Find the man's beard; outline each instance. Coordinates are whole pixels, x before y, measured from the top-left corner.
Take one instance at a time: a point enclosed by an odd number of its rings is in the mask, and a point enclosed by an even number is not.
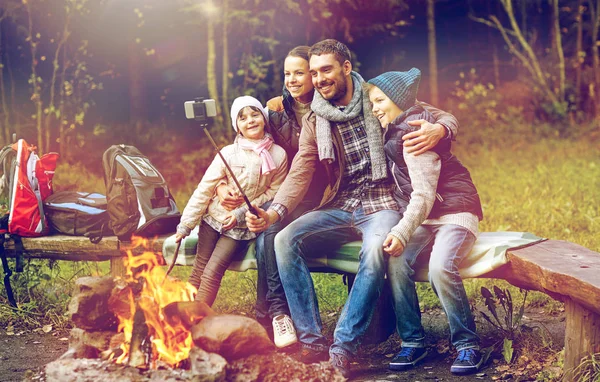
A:
[[[343,98],[346,94],[347,90],[346,82],[343,78],[339,81],[335,80],[330,81],[335,87],[335,93],[328,98],[322,93],[321,93],[319,88],[317,88],[317,89],[322,96],[329,101],[336,101]]]

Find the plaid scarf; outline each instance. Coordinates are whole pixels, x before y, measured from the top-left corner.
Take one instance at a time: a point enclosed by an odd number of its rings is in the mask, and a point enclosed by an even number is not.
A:
[[[372,180],[375,181],[387,178],[387,171],[385,155],[383,147],[383,141],[382,130],[378,121],[370,112],[369,100],[367,96],[363,96],[362,86],[363,78],[357,73],[353,71],[351,75],[353,83],[353,96],[349,104],[342,111],[328,101],[324,99],[318,91],[315,92],[311,106],[311,108],[316,115],[316,138],[319,156],[319,160],[335,161],[335,155],[330,122],[344,122],[360,116],[364,117],[372,169]],[[367,113],[362,112],[367,109]]]

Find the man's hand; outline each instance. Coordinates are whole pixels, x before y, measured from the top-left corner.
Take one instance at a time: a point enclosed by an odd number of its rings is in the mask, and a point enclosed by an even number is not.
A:
[[[176,233],[175,238],[175,243],[177,243],[181,242],[181,241],[184,237],[185,236],[179,233]]]
[[[222,184],[217,187],[216,192],[220,203],[226,211],[231,211],[241,205],[245,201],[241,195],[238,190],[233,188],[226,184]]]
[[[400,240],[396,237],[394,235],[388,234],[383,244],[383,248],[385,252],[389,254],[391,256],[396,257],[401,255],[404,249],[404,247]]]
[[[222,227],[224,230],[228,230],[232,228],[237,224],[237,220],[236,217],[231,214],[228,214],[226,217]]]
[[[253,205],[257,212],[258,216],[254,214],[249,211],[246,212],[245,217],[246,224],[248,228],[251,232],[259,233],[265,231],[268,227],[274,223],[279,219],[279,215],[275,211],[271,210],[266,211],[257,206]]]
[[[415,155],[419,155],[435,147],[440,140],[445,136],[446,132],[445,127],[438,123],[434,124],[422,119],[420,120],[409,121],[408,124],[412,126],[420,126],[419,130],[403,135],[404,145],[406,148],[408,153],[412,153]]]

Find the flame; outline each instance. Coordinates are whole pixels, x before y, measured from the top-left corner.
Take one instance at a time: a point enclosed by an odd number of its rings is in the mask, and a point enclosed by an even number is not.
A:
[[[163,313],[163,308],[170,303],[182,301],[192,301],[197,291],[191,284],[169,278],[165,280],[165,273],[160,266],[164,263],[162,255],[146,250],[141,254],[134,254],[134,248],[149,248],[147,239],[133,236],[131,247],[126,248],[127,257],[123,259],[126,270],[125,282],[135,284],[142,283],[141,293],[134,295],[133,291],[129,288],[127,298],[129,305],[129,311],[124,314],[117,313],[119,324],[118,330],[124,332],[125,341],[121,346],[123,353],[117,359],[117,363],[125,363],[129,356],[129,347],[131,342],[134,323],[133,319],[137,306],[143,311],[148,329],[148,334],[152,344],[153,361],[161,361],[174,367],[187,358],[192,345],[191,333],[180,324],[174,326],[168,323]]]

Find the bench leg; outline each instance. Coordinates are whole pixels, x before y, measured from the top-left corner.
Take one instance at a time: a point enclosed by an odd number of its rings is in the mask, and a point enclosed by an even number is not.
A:
[[[585,308],[569,299],[565,302],[566,320],[565,347],[565,357],[564,370],[567,381],[573,378],[573,371],[580,363],[583,358],[594,353],[600,353],[600,315],[597,314]]]
[[[111,275],[114,277],[124,277],[126,274],[126,269],[124,265],[123,264],[123,258],[119,257],[115,257],[110,259],[110,265]]]

